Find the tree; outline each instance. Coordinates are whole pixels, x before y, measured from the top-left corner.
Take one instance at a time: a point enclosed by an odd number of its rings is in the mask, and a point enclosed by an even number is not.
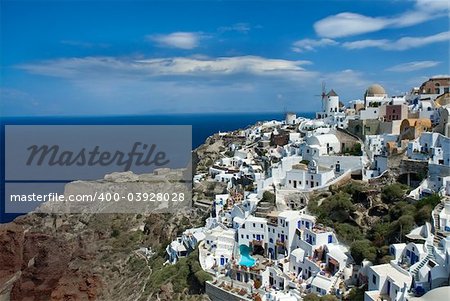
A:
[[[402,200],[407,189],[408,188],[399,183],[396,183],[386,186],[382,189],[382,196],[381,194],[382,200],[386,203],[393,203]]]
[[[336,223],[335,228],[337,233],[340,238],[341,239],[347,243],[350,243],[356,240],[359,240],[363,239],[363,235],[361,231],[358,227],[345,223]]]
[[[363,301],[364,299],[365,291],[367,290],[367,286],[365,286],[361,288],[354,287],[356,288],[351,289],[346,299],[346,300],[351,301]]]
[[[425,206],[419,209],[414,215],[414,219],[416,224],[421,225],[425,224],[425,222],[430,220],[432,211],[434,209],[429,205],[425,205]]]
[[[324,205],[325,214],[329,216],[333,221],[342,222],[348,221],[350,218],[350,213],[354,211],[354,206],[352,202],[349,194],[343,192],[339,192],[332,196],[326,204],[324,201],[325,207]]]
[[[115,238],[119,236],[120,234],[120,230],[116,229],[113,229],[112,234],[111,232],[111,237]]]
[[[375,260],[376,256],[376,249],[369,240],[357,240],[352,243],[350,247],[350,251],[353,258],[357,264],[361,264],[364,259],[366,259],[373,262]]]
[[[385,222],[381,222],[376,224],[370,229],[367,237],[369,238],[376,247],[381,247],[384,245],[388,244],[389,240],[389,230],[390,224]]]
[[[233,157],[234,156],[234,152],[230,150],[227,151],[223,154],[228,157]]]
[[[320,297],[314,294],[310,294],[306,295],[303,299],[305,301],[320,301]]]
[[[384,264],[389,263],[392,259],[393,261],[394,257],[390,255],[386,255],[382,257],[379,261],[380,264]]]
[[[213,279],[211,275],[206,272],[202,270],[195,272],[194,275],[199,283],[205,285],[203,284],[207,281],[211,281]]]
[[[260,201],[270,202],[268,203],[275,204],[276,200],[276,197],[274,193],[273,195],[273,193],[269,191],[265,191],[263,194],[262,200]]]
[[[414,227],[414,220],[413,216],[409,215],[403,215],[395,221],[391,223],[390,228],[390,242],[394,243],[403,241],[404,236],[410,232]]]
[[[356,143],[356,145],[355,143],[349,152],[350,155],[355,156],[361,156],[362,154],[362,150],[361,145],[360,143]]]
[[[339,300],[336,296],[332,295],[327,295],[323,296],[319,299],[322,301],[337,301]]]
[[[416,203],[416,208],[420,209],[421,208],[428,205],[432,208],[433,208],[439,204],[441,200],[441,196],[437,194],[434,194],[423,198]]]
[[[339,189],[351,195],[352,201],[354,203],[358,203],[362,201],[366,201],[367,199],[367,195],[365,191],[365,186],[360,183],[353,181],[341,188]]]
[[[401,216],[405,215],[409,215],[413,216],[416,211],[416,210],[415,206],[408,203],[404,201],[400,201],[390,208],[389,213],[392,222],[393,221],[398,220]]]

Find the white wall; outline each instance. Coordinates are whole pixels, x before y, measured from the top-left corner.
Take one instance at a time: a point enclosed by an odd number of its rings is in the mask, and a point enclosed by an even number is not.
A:
[[[374,119],[378,119],[380,115],[380,107],[375,107],[377,108],[371,107],[366,107],[365,109],[360,111],[360,118],[361,120]]]

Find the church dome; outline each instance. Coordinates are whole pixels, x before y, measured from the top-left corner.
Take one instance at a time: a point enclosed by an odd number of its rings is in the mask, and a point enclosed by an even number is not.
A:
[[[385,95],[386,93],[385,89],[380,85],[378,84],[373,84],[366,90],[365,94],[366,98],[368,95],[369,97],[374,96],[378,96]]]

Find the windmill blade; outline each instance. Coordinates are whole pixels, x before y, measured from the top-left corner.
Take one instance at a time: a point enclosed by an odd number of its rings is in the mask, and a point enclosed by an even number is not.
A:
[[[326,96],[326,82],[324,81],[322,81],[322,98],[325,98]]]

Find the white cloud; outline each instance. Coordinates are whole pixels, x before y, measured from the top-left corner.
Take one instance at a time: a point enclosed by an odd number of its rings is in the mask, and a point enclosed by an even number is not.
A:
[[[442,42],[450,40],[450,31],[443,32],[433,35],[429,36],[415,37],[404,37],[397,40],[382,39],[376,40],[372,39],[368,39],[342,43],[343,47],[350,49],[354,49],[375,48],[379,48],[385,50],[395,50],[400,51],[424,46],[435,43]]]
[[[241,33],[248,33],[251,29],[251,28],[250,24],[246,23],[236,23],[229,26],[222,26],[218,28],[218,31],[221,32],[235,31]]]
[[[331,39],[325,38],[316,40],[312,39],[305,39],[299,40],[293,43],[293,45],[292,50],[296,52],[310,51],[314,50],[319,47],[322,47],[335,45],[339,44],[337,42]]]
[[[363,40],[348,42],[343,43],[342,46],[348,49],[362,49],[372,47],[383,48],[390,43],[392,43],[392,41],[385,39],[374,40],[372,39],[366,39],[364,40]]]
[[[356,91],[362,91],[372,83],[372,81],[366,78],[366,74],[360,71],[351,69],[347,69],[339,71],[330,73],[323,76],[323,80],[326,81],[327,87],[335,89],[338,94],[341,92],[337,91],[341,89],[344,90],[348,90],[349,88]]]
[[[450,77],[450,74],[439,74],[431,76],[431,78],[446,78]]]
[[[387,71],[398,72],[408,72],[420,70],[434,67],[440,64],[442,62],[437,61],[433,61],[429,60],[431,61],[415,61],[396,65],[386,69]]]
[[[82,41],[76,40],[63,40],[59,42],[64,45],[82,48],[96,48],[94,47],[102,48],[106,48],[110,47],[110,45],[105,43],[95,43]]]
[[[408,10],[401,14],[393,16],[373,17],[349,12],[345,12],[329,16],[316,22],[314,28],[317,34],[322,37],[333,38],[347,37],[366,33],[375,32],[387,28],[401,28],[419,24],[442,16],[449,15],[449,2],[445,0],[417,0],[412,10]]]
[[[30,92],[37,95],[43,100],[44,106],[39,113],[58,110],[75,114],[131,114],[147,112],[161,113],[186,112],[210,112],[281,111],[286,105],[305,110],[315,110],[314,104],[309,102],[309,98],[303,98],[299,96],[303,93],[312,97],[317,91],[310,90],[313,84],[317,84],[321,73],[305,69],[311,61],[289,60],[251,56],[218,57],[192,56],[185,57],[151,58],[99,57],[65,58],[26,63],[15,67],[29,73],[57,78],[57,82],[46,78],[46,89],[33,91],[34,87],[30,87]],[[277,94],[285,95],[281,100],[277,100]],[[53,99],[64,99],[64,102],[57,102]]]
[[[282,76],[286,75],[293,76],[301,76],[312,74],[301,66],[311,64],[310,61],[275,59],[267,58],[256,56],[244,56],[209,58],[198,56],[194,57],[182,57],[139,59],[140,60],[132,59],[109,57],[99,57],[67,58],[20,65],[17,67],[30,73],[49,76],[67,78],[78,78],[86,76],[98,76],[139,77],[188,76],[224,76],[236,74],[244,74],[262,76]]]
[[[373,18],[358,14],[348,12],[344,12],[336,15],[330,16],[318,21],[314,25],[314,29],[319,36],[330,38],[336,38],[349,36],[381,30],[389,24],[389,21],[383,18]]]
[[[449,10],[450,8],[450,3],[446,0],[416,0],[416,8],[419,9],[432,12]]]
[[[328,73],[320,73],[309,69],[309,61],[278,59],[255,56],[216,57],[191,56],[185,57],[151,58],[99,57],[65,58],[23,64],[16,67],[29,73],[63,79],[55,81],[48,80],[45,91],[28,91],[37,95],[44,105],[38,112],[70,112],[74,114],[131,114],[147,112],[185,112],[281,111],[285,106],[292,110],[309,111],[320,109],[320,100],[313,95],[320,93],[320,80],[325,80],[328,88],[334,88],[344,101],[362,96],[363,92],[373,81],[367,78],[371,74],[355,70],[344,70]],[[63,102],[55,102],[54,99],[67,99]]]
[[[8,112],[9,115],[24,115],[24,112],[31,111],[35,111],[33,110],[39,109],[40,104],[35,97],[24,91],[16,89],[10,88],[0,87],[0,99],[2,100],[0,103],[0,111],[4,112]]]
[[[201,33],[191,32],[176,32],[164,35],[162,34],[156,35],[151,35],[146,37],[148,40],[156,42],[159,46],[164,47],[177,48],[189,50],[198,47],[199,42],[202,37]]]

